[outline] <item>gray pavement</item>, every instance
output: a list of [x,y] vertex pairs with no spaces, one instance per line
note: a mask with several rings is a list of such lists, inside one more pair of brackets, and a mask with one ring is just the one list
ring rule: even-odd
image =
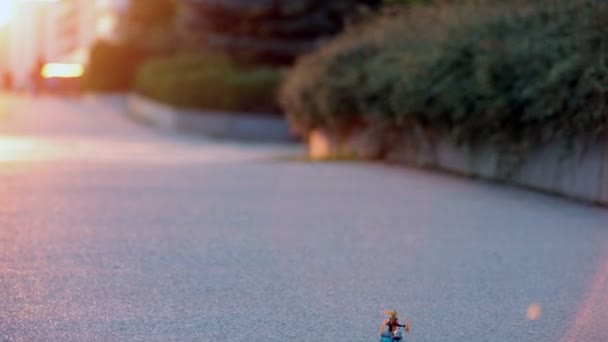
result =
[[229,143],[180,137],[139,127],[120,116],[120,101],[0,98],[0,341],[376,341],[383,309],[396,309],[412,321],[413,333],[406,341],[598,341],[608,341],[608,211],[518,189],[408,169],[369,164],[297,162],[281,157],[298,152],[292,147]]

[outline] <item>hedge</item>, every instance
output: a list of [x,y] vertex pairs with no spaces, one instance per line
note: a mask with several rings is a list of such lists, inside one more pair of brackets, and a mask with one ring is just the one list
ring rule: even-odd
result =
[[83,80],[83,85],[85,89],[93,91],[109,92],[118,91],[125,91],[130,89],[138,66],[143,58],[143,54],[136,48],[128,44],[120,44],[101,41],[97,41],[91,49],[89,60]]
[[263,67],[251,67],[247,68],[236,66],[227,56],[215,54],[204,55],[200,54],[182,54],[177,56],[153,59],[144,63],[137,74],[135,85],[136,92],[158,101],[182,108],[230,111],[277,112],[276,97],[277,90],[282,79],[282,72],[278,69]]
[[607,129],[608,85],[608,3],[600,0],[546,1],[531,3],[514,1],[491,5],[445,5],[430,7],[414,7],[397,17],[380,18],[370,25],[353,29],[315,53],[303,58],[289,75],[281,91],[281,102],[294,128],[305,135],[316,127],[338,132],[361,121],[381,119],[397,127],[412,123],[433,130],[447,130],[456,141],[474,146],[488,143],[506,146],[524,146],[552,139],[567,141],[573,136],[604,133]]

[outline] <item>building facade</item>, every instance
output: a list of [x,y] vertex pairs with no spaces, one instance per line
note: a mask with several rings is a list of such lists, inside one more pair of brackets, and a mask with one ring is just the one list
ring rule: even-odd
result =
[[118,26],[124,16],[130,0],[61,0],[52,2],[30,1],[23,1],[16,5],[15,14],[9,28],[8,64],[16,85],[22,88],[28,86],[39,61],[61,63],[77,63],[86,64],[89,50],[96,40],[101,39],[111,40],[116,39]]
[[36,64],[38,60],[44,56],[46,48],[46,29],[47,15],[51,4],[46,2],[22,1],[15,5],[13,16],[9,26],[8,49],[8,66],[13,78],[15,85],[22,87],[26,86],[31,78],[33,68]]
[[126,11],[129,1],[125,0],[63,0],[53,6],[48,25],[49,39],[57,43],[49,51],[50,58],[57,61],[86,63],[88,52],[93,43],[99,39],[111,40],[116,39],[118,26]]

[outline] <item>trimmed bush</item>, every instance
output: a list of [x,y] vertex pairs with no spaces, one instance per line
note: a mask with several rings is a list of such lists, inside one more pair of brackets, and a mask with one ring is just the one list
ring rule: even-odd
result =
[[115,44],[103,41],[97,41],[91,50],[89,60],[83,80],[83,85],[85,89],[92,91],[104,92],[123,91],[129,90],[131,86],[138,65],[142,59],[141,53],[135,48],[127,44]]
[[362,120],[381,119],[398,127],[411,123],[435,130],[448,130],[457,141],[474,146],[491,143],[500,146],[526,146],[552,139],[570,141],[572,137],[605,132],[608,126],[608,26],[608,3],[598,0],[554,1],[531,4],[517,1],[492,5],[445,5],[438,7],[414,7],[398,17],[381,18],[371,26],[352,30],[316,53],[302,59],[288,77],[281,93],[281,101],[294,127],[304,134],[318,127],[338,131]]
[[277,112],[276,93],[282,78],[282,71],[272,68],[243,68],[235,66],[228,57],[221,55],[208,55],[190,54],[154,59],[143,64],[137,75],[135,88],[138,93],[164,103],[182,108],[232,111]]
[[391,106],[391,96],[398,83],[414,70],[421,61],[432,54],[438,41],[440,23],[452,15],[447,8],[440,10],[428,7],[416,7],[396,17],[379,17],[370,24],[362,27],[353,27],[315,53],[302,57],[288,75],[280,93],[280,101],[295,129],[305,135],[310,131],[317,128],[325,128],[336,131],[341,130],[367,116],[375,116],[387,120],[395,119]]

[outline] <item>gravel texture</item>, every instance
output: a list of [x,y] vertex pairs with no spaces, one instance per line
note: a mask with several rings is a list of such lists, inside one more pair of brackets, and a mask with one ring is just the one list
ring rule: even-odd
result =
[[382,309],[395,309],[412,321],[413,334],[405,341],[561,341],[608,341],[608,212],[557,198],[491,184],[413,170],[366,164],[297,162],[271,157],[295,152],[293,147],[232,144],[182,138],[146,130],[123,120],[118,114],[119,106],[100,101],[6,98],[0,114],[0,341],[377,341]]

